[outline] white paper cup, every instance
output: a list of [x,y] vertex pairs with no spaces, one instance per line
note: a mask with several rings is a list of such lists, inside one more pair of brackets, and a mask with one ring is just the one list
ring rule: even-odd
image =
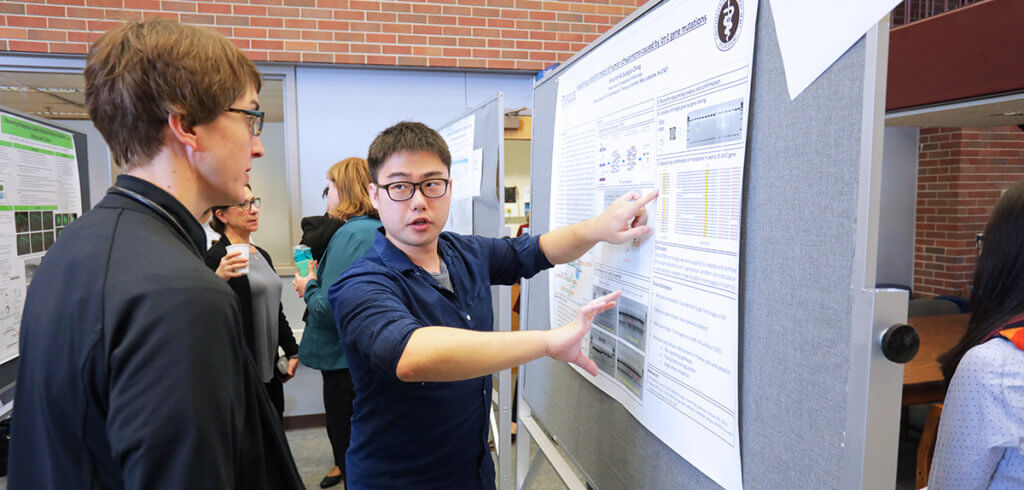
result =
[[[249,259],[250,257],[250,244],[233,244],[226,246],[227,255],[235,252],[240,252],[240,256]],[[235,269],[235,271],[244,274],[248,274],[249,270],[248,264],[244,267]]]

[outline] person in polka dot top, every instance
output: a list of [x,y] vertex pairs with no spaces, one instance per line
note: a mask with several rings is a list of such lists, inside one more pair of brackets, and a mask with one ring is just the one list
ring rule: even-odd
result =
[[970,302],[972,310],[968,328],[960,344],[938,358],[949,387],[945,400],[929,480],[929,489],[1024,489],[1024,180],[1008,188],[997,205],[985,229],[983,245],[976,265]]

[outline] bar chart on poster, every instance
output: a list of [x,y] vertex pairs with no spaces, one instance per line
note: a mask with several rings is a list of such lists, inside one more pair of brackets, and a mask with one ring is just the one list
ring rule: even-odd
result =
[[578,308],[594,298],[616,290],[623,293],[614,308],[599,315],[583,350],[598,364],[600,375],[590,379],[676,452],[725,488],[742,488],[738,423],[738,315],[740,216],[757,2],[713,1],[670,2],[617,33],[617,42],[599,45],[560,74],[554,122],[550,230],[595,216],[620,196],[658,191],[658,199],[647,205],[652,235],[621,245],[600,244],[579,260],[556,267],[550,277],[552,327],[574,320]]
[[0,363],[10,360],[18,355],[18,333],[26,290],[45,253],[59,237],[64,228],[80,216],[83,211],[75,137],[73,132],[60,129],[0,108]]

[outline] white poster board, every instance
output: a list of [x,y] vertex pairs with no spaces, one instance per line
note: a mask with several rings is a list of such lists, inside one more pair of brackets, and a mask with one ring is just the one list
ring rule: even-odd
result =
[[76,149],[72,133],[39,124],[29,119],[0,111],[0,364],[18,356],[18,337],[26,290],[44,254],[53,244],[65,227],[82,214],[81,193]]
[[473,197],[480,195],[482,168],[482,151],[473,149],[475,130],[475,113],[469,115],[442,129],[439,132],[448,145],[451,158],[451,166],[450,171],[452,200],[449,217],[443,230],[466,235],[473,234]]
[[649,205],[653,234],[642,241],[616,246],[601,244],[576,261],[556,267],[550,275],[552,327],[574,320],[577,309],[593,298],[619,289],[623,293],[615,308],[598,316],[583,349],[602,371],[596,379],[579,371],[623,406],[672,449],[726,489],[742,488],[738,419],[738,313],[740,218],[757,0],[682,0],[667,3],[617,33],[614,42],[602,43],[561,73],[558,84],[553,154],[550,230],[596,216],[615,198],[629,191],[660,190],[659,198]]

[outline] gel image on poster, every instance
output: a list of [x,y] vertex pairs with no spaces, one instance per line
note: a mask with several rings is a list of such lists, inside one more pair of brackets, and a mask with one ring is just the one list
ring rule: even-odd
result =
[[40,232],[36,233],[30,233],[31,252],[34,253],[41,252],[45,251],[43,243],[43,234]]
[[17,235],[16,239],[17,247],[17,254],[22,255],[31,254],[30,234],[23,234],[21,235]]
[[42,215],[42,224],[44,230],[49,230],[54,228],[54,213],[51,211],[44,211]]
[[52,231],[46,231],[43,235],[43,242],[44,250],[49,250],[55,241],[55,233]]
[[41,231],[43,228],[42,216],[42,212],[37,211],[29,212],[29,222],[31,231]]
[[16,232],[21,233],[30,231],[29,220],[29,212],[15,212],[15,222]]

